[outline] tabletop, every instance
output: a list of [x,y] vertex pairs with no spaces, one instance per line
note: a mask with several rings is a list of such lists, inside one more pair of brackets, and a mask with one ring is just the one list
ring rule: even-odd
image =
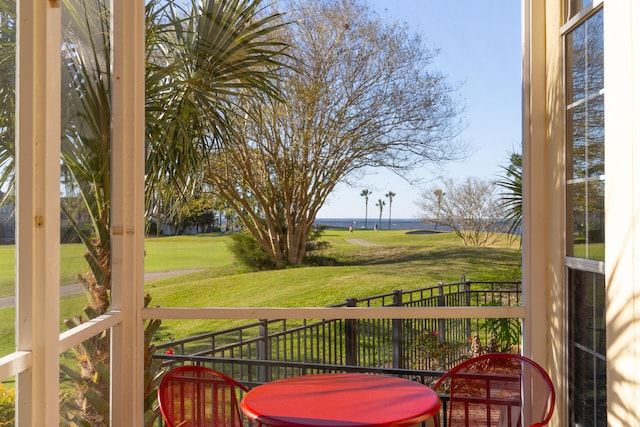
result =
[[272,427],[298,427],[302,426],[325,427],[405,427],[419,423],[435,415],[440,408],[441,402],[436,393],[428,387],[416,382],[400,378],[381,375],[352,374],[326,374],[306,375],[270,382],[250,390],[244,397],[241,403],[242,411],[251,419]]

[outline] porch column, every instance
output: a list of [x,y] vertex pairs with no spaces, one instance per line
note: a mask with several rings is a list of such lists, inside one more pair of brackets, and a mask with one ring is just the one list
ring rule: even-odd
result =
[[564,254],[564,172],[564,116],[563,45],[560,33],[562,0],[523,0],[523,229],[523,304],[527,310],[523,325],[523,354],[536,361],[547,370],[554,381],[557,393],[556,409],[551,425],[563,427],[567,409],[566,399],[567,393],[564,364],[566,359],[564,324],[566,308]]
[[144,304],[144,167],[145,137],[144,98],[145,6],[143,0],[111,0],[112,20],[111,30],[112,86],[112,133],[111,152],[112,174],[111,227],[112,261],[112,309],[122,313],[122,321],[112,329],[111,357],[111,423],[115,426],[143,426],[144,364],[144,337],[142,311]]
[[16,351],[31,352],[31,368],[17,375],[17,426],[57,426],[59,418],[59,362],[58,339],[59,334],[60,184],[60,147],[61,15],[59,5],[49,1],[17,1],[17,39],[18,43],[16,81],[16,299]]

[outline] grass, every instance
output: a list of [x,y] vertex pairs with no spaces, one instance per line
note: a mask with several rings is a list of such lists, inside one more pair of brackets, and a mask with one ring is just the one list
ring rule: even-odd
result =
[[227,248],[228,235],[218,234],[202,234],[194,236],[178,236],[146,239],[145,244],[146,255],[145,260],[145,272],[169,271],[188,269],[219,268],[227,268],[234,265],[233,257]]
[[[351,235],[344,231],[328,231],[323,238],[332,245],[322,254],[337,260],[340,265],[290,268],[277,271],[214,276],[204,275],[199,278],[190,278],[188,283],[181,277],[148,283],[147,290],[153,297],[153,305],[169,307],[276,307],[325,306],[341,302],[350,297],[357,298],[387,293],[397,289],[408,290],[437,284],[440,280],[446,283],[459,281],[462,274],[475,281],[496,280],[520,280],[520,253],[516,245],[482,248],[465,248],[453,234],[408,234],[403,231],[381,231],[360,231]],[[194,320],[190,321],[164,321],[161,332],[170,338],[179,338],[243,323],[247,321]],[[344,239],[363,239],[377,246],[364,246],[350,243]]]
[[[360,230],[351,234],[346,231],[332,230],[325,233],[324,238],[331,246],[322,252],[322,256],[336,261],[329,266],[295,267],[276,271],[244,272],[235,264],[226,246],[226,236],[215,235],[187,236],[148,239],[145,244],[146,252],[145,271],[205,269],[191,274],[151,281],[144,288],[153,296],[152,304],[167,307],[259,307],[325,306],[341,302],[350,297],[356,298],[386,293],[398,289],[407,290],[434,285],[441,281],[447,283],[459,281],[462,275],[473,281],[504,281],[520,279],[520,252],[517,244],[505,244],[483,248],[471,248],[462,246],[459,239],[451,233],[426,234],[392,230]],[[195,320],[191,321],[164,321],[159,336],[160,342],[227,327],[247,321]],[[0,356],[14,350],[13,327],[15,312],[11,309],[0,309]],[[87,301],[82,294],[61,299],[61,318],[79,314]],[[363,239],[372,246],[351,243],[346,239]]]
[[[145,239],[145,272],[157,272],[189,269],[228,268],[234,264],[233,257],[226,247],[227,236],[220,234],[203,234],[195,236],[182,236]],[[63,244],[60,248],[60,285],[67,285],[77,282],[77,275],[88,270],[83,256],[86,251],[82,244]],[[0,245],[0,297],[15,295],[15,245]]]

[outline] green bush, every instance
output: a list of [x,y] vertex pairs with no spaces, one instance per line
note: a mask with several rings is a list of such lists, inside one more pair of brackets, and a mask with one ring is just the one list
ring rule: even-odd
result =
[[330,247],[329,242],[320,240],[323,236],[326,226],[314,226],[310,231],[306,243],[306,253],[304,259],[305,264],[309,266],[335,266],[340,264],[335,258],[326,256],[323,252]]
[[242,231],[232,234],[228,246],[229,250],[233,253],[234,257],[242,264],[253,271],[257,271],[275,269],[275,264],[267,252],[259,245],[258,241],[245,231]]
[[15,422],[15,389],[12,388],[10,389],[5,388],[3,384],[0,384],[0,426],[13,426]]
[[[268,253],[261,247],[256,239],[248,232],[243,230],[232,234],[229,242],[228,247],[238,262],[253,271],[257,271],[272,270],[276,268],[276,264]],[[309,253],[315,253],[327,248],[329,244],[320,240],[325,227],[313,227],[307,237],[305,263],[309,265],[336,265],[335,260],[326,258],[322,256],[309,255]]]
[[417,355],[415,365],[415,369],[433,370],[447,370],[452,360],[457,358],[462,348],[467,344],[465,343],[448,342],[440,339],[438,331],[425,331],[417,337],[415,346]]
[[[519,347],[521,340],[521,325],[519,319],[501,318],[487,318],[484,323],[486,330],[490,337],[488,352],[511,352]],[[493,301],[482,305],[484,306],[501,306],[500,302]]]

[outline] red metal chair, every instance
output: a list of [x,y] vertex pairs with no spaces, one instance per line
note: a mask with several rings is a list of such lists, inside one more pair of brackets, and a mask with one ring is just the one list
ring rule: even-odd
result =
[[247,387],[228,376],[215,370],[200,366],[182,366],[173,369],[166,373],[158,386],[158,400],[163,419],[169,427],[242,427],[242,419],[239,408],[239,394],[249,391]]
[[[555,405],[555,391],[551,379],[542,367],[533,361],[520,355],[505,353],[491,353],[472,358],[459,364],[444,374],[432,388],[441,395],[447,395],[449,400],[443,402],[443,426],[450,427],[465,426],[499,427],[544,426],[550,421]],[[436,419],[436,427],[440,423]]]

